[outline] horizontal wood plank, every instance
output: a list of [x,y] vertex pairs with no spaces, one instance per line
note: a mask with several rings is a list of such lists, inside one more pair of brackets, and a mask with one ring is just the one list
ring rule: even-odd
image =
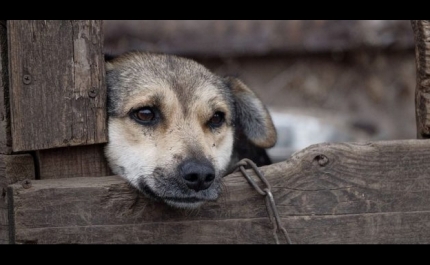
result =
[[[266,218],[252,218],[254,219],[183,221],[174,222],[140,223],[114,226],[102,225],[55,227],[28,229],[21,231],[21,235],[25,235],[25,240],[19,239],[17,243],[33,243],[68,244],[79,243],[102,244],[187,244],[191,243],[200,244],[272,244],[276,243],[272,233],[272,227]],[[417,244],[430,242],[430,237],[428,231],[428,225],[430,221],[430,213],[408,213],[401,213],[337,216],[315,216],[311,217],[303,216],[285,218],[281,219],[295,244]],[[278,236],[280,243],[286,242],[280,233]]]
[[14,183],[20,183],[25,180],[33,181],[35,178],[35,170],[33,157],[29,154],[19,154],[15,155],[0,155],[0,244],[5,243],[9,241],[9,226],[8,211],[6,195],[6,190],[8,185]]
[[414,42],[409,20],[203,20],[104,20],[105,52],[121,52],[138,49],[142,50],[177,54],[189,56],[226,56],[263,55],[287,53],[293,54],[323,52],[328,53],[366,48],[413,49]]
[[2,176],[6,183],[6,184],[10,184],[20,182],[27,179],[30,180],[35,180],[36,176],[34,161],[32,155],[28,154],[17,154],[15,155],[0,155],[0,176]]
[[[430,243],[430,162],[430,140],[415,140],[387,141],[363,143],[322,144],[311,146],[295,154],[287,161],[260,168],[268,180],[284,227],[288,232],[293,243],[352,243]],[[35,181],[31,188],[25,189],[20,185],[11,185],[9,190],[14,201],[10,209],[14,211],[15,243],[274,243],[271,224],[267,216],[264,198],[251,187],[240,173],[233,173],[224,178],[224,194],[215,202],[208,203],[198,210],[177,210],[157,202],[153,202],[138,194],[123,179],[116,177],[52,179]],[[246,170],[254,177],[252,171]]]
[[10,75],[11,127],[13,151],[25,151],[45,149],[59,147],[105,143],[107,139],[106,118],[106,95],[104,63],[102,48],[103,35],[101,29],[101,21],[84,20],[80,21],[58,20],[54,21],[38,20],[11,20],[7,22],[8,30],[8,40]]
[[79,177],[96,177],[112,175],[110,169],[104,156],[104,144],[93,144],[95,145],[78,146],[59,148],[50,149],[37,151],[37,156],[39,167],[39,173],[40,179],[64,178]]

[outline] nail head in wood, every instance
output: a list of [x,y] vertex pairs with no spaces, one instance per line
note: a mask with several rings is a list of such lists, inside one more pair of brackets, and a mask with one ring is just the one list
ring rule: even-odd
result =
[[28,189],[32,187],[32,183],[31,182],[29,179],[26,179],[22,181],[22,186],[24,189]]
[[31,83],[32,79],[31,81],[31,76],[27,74],[25,75],[23,75],[23,83],[27,85]]
[[98,94],[96,89],[94,88],[92,88],[88,93],[89,97],[91,98],[95,98],[97,95]]

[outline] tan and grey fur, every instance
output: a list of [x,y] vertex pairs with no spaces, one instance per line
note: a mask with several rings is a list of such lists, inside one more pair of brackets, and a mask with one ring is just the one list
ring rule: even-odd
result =
[[105,149],[106,157],[113,172],[128,180],[131,185],[150,197],[164,202],[172,206],[182,208],[194,208],[200,206],[203,202],[217,199],[221,191],[221,179],[229,171],[232,163],[241,158],[234,149],[241,148],[242,143],[260,148],[272,147],[276,141],[276,132],[267,109],[254,93],[243,83],[235,78],[222,78],[212,73],[200,64],[192,60],[171,55],[136,52],[129,52],[106,62],[106,76],[108,91],[108,121],[109,141]]

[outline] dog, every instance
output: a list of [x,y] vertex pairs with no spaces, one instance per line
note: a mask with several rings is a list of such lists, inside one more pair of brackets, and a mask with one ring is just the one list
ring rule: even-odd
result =
[[272,163],[264,150],[276,144],[277,134],[269,112],[257,95],[236,77],[223,77],[216,75],[194,60],[173,55],[133,51],[114,57],[106,55],[106,81],[108,93],[107,107],[108,115],[108,142],[105,147],[105,156],[113,173],[124,178],[135,188],[149,197],[177,208],[195,209],[205,202],[216,200],[220,195],[222,188],[222,177],[231,172],[235,163],[245,157],[252,159],[260,166]]

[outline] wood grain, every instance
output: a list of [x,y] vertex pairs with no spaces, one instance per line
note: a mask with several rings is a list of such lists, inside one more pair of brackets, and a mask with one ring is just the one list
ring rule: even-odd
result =
[[417,128],[417,134],[418,138],[430,138],[430,20],[412,20],[411,22],[415,38],[416,67],[417,73],[415,98],[416,114]]
[[31,180],[35,180],[35,169],[32,156],[28,154],[20,154],[18,155],[0,155],[0,244],[4,244],[9,242],[9,227],[8,214],[6,194],[6,189],[9,184],[20,182],[26,179]]
[[[387,141],[363,143],[322,144],[311,146],[295,154],[287,161],[260,168],[269,181],[282,223],[289,234],[293,243],[304,244],[408,243],[430,243],[430,150],[430,140],[415,140]],[[190,211],[173,209],[161,203],[150,201],[136,193],[125,181],[118,177],[52,179],[35,181],[33,186],[27,189],[15,184],[10,186],[9,192],[14,202],[9,205],[14,214],[15,239],[12,243],[251,243],[274,243],[271,224],[268,218],[263,197],[256,192],[238,172],[224,177],[224,194],[215,202],[208,203],[198,210]]]
[[55,21],[37,20],[9,20],[7,24],[10,67],[10,81],[11,121],[13,152],[45,149],[59,147],[103,143],[107,141],[106,124],[106,91],[104,77],[104,60],[102,50],[103,35],[101,29],[101,21],[93,21],[89,20],[77,21],[59,20]]
[[59,148],[43,150],[37,151],[37,155],[39,168],[39,173],[40,179],[64,178],[79,177],[96,177],[112,175],[112,174],[105,158],[103,150],[105,144],[93,144],[95,145],[78,146]]
[[35,173],[34,158],[29,154],[18,154],[14,155],[0,155],[0,176],[3,176],[6,180],[6,184],[11,184],[19,182],[26,179],[33,180],[36,178]]
[[10,154],[12,151],[12,146],[10,126],[9,97],[8,64],[7,34],[6,20],[0,20],[0,154]]

